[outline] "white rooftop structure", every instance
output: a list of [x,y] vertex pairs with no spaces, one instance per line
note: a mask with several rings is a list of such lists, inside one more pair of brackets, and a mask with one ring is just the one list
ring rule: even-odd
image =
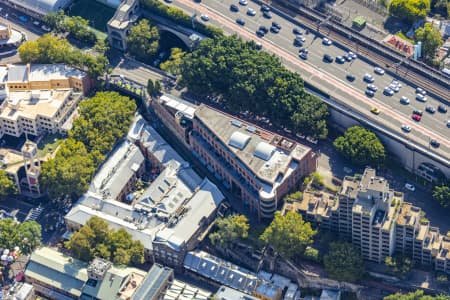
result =
[[231,136],[228,143],[231,146],[236,148],[240,150],[243,150],[249,141],[250,140],[250,136],[247,135],[238,131],[235,131]]
[[160,97],[158,101],[159,101],[164,105],[173,109],[181,113],[187,118],[192,120],[194,118],[194,114],[196,109],[196,106],[179,98],[174,97],[168,94],[165,94]]
[[18,7],[21,7],[27,10],[35,12],[42,15],[45,15],[49,13],[58,11],[58,10],[66,8],[73,0],[9,0],[7,1]]

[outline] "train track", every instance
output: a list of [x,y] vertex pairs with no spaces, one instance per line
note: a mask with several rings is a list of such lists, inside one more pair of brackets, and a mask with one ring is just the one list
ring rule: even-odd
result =
[[[362,43],[351,37],[343,35],[342,31],[336,30],[331,22],[324,22],[325,16],[317,12],[310,10],[306,11],[303,7],[300,9],[296,7],[276,5],[274,6],[284,12],[284,8],[288,8],[289,10],[297,12],[295,18],[298,18],[301,23],[323,35],[327,36],[338,43],[363,56],[372,61],[376,64],[384,68],[397,75],[398,77],[408,81],[414,85],[423,88],[432,94],[450,104],[449,89],[444,86],[446,82],[441,85],[430,79],[418,73],[403,65],[404,64],[409,64],[408,59],[404,56],[391,54],[388,56],[397,56],[392,58],[383,55],[372,50],[367,47]],[[403,60],[407,61],[400,63]]]

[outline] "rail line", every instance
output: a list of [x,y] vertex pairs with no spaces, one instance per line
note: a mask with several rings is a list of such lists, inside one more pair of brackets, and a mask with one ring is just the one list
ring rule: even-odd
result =
[[376,64],[388,70],[404,80],[408,81],[414,85],[425,89],[430,93],[450,104],[449,89],[444,86],[450,86],[446,79],[439,78],[434,80],[440,81],[440,84],[416,72],[410,67],[406,67],[402,64],[411,64],[408,58],[397,53],[390,53],[386,56],[370,49],[359,40],[353,37],[352,32],[345,36],[342,30],[337,30],[333,25],[332,21],[326,22],[320,26],[317,25],[326,20],[325,16],[318,12],[303,7],[301,8],[278,4],[275,7],[283,11],[283,8],[286,8],[297,13],[294,19],[297,18],[299,22],[322,35],[330,37],[333,40],[357,53],[361,54]]

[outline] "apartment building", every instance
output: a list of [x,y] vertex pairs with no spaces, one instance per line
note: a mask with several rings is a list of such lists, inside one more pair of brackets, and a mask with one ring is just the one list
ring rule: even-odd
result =
[[260,128],[255,125],[222,112],[205,105],[201,105],[195,109],[193,121],[193,128],[190,134],[189,142],[194,153],[199,159],[217,178],[222,180],[225,186],[233,192],[252,211],[256,212],[260,218],[271,218],[281,202],[284,195],[297,186],[298,180],[316,170],[317,164],[317,157],[312,149],[287,138]]
[[390,189],[387,180],[376,175],[375,170],[367,168],[362,176],[345,177],[340,190],[333,196],[326,192],[317,192],[305,191],[301,202],[287,203],[283,209],[300,212],[304,219],[325,229],[338,232],[342,237],[352,241],[361,251],[362,256],[367,260],[382,263],[386,257],[398,252],[410,257],[415,261],[421,264],[434,266],[439,271],[450,273],[450,238],[440,234],[439,228],[432,227],[428,221],[422,219],[422,212],[421,208],[414,206],[410,203],[404,202],[403,194]]

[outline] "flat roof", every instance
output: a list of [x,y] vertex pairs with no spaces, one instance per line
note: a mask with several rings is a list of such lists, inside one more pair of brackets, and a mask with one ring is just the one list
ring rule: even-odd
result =
[[195,117],[201,121],[222,143],[229,151],[233,152],[246,167],[254,174],[265,182],[273,184],[280,180],[280,176],[284,177],[292,165],[293,159],[298,162],[310,152],[311,148],[299,144],[294,141],[287,138],[263,129],[251,123],[239,119],[235,117],[202,104],[195,111]]
[[167,267],[157,264],[153,264],[153,265],[145,277],[141,285],[137,289],[133,296],[132,295],[131,300],[142,300],[153,299],[160,291],[163,285],[165,285],[173,276],[173,270]]
[[85,72],[75,68],[69,66],[64,64],[30,64],[29,81],[47,81],[60,79],[75,78],[82,79],[86,74]]

